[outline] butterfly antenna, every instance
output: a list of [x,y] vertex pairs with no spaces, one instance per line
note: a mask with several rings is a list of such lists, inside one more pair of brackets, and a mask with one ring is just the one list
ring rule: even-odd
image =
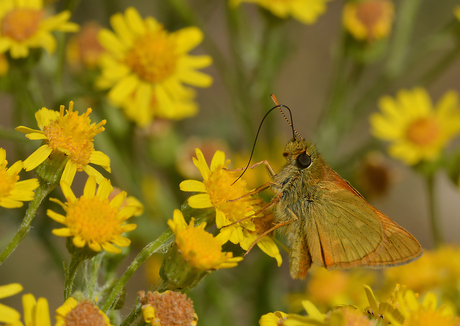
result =
[[281,108],[283,107],[287,109],[289,112],[291,120],[292,121],[292,115],[291,111],[288,106],[280,105],[273,94],[271,94],[271,96],[274,101],[276,105],[276,106],[271,108],[264,116],[258,128],[251,152],[250,157],[248,163],[241,174],[240,175],[232,184],[232,185],[235,183],[242,177],[249,167],[254,153],[257,140],[263,123],[266,118],[273,110],[278,109],[279,109],[282,114],[285,118],[286,120],[292,128],[293,132],[293,138],[295,138],[295,136],[294,132],[298,134],[301,139],[303,138],[295,130],[291,121],[289,121],[284,113]]
[[[293,124],[293,120],[291,111],[288,107],[284,105],[280,105],[275,95],[273,94],[270,95],[270,96],[273,101],[279,109],[279,110],[289,125],[291,126],[293,134],[293,139],[297,138],[296,137],[295,134],[297,134],[300,139],[303,139],[301,135],[297,131],[294,127]],[[282,109],[280,108],[284,107],[287,108],[290,114],[290,120],[288,119]]]

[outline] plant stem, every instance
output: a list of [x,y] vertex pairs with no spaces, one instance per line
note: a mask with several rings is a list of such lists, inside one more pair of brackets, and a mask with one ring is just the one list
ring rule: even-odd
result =
[[68,267],[65,275],[64,294],[64,300],[67,300],[70,296],[72,292],[73,285],[76,274],[77,274],[78,268],[83,261],[82,257],[79,255],[72,255],[71,261]]
[[123,288],[131,277],[144,262],[153,254],[162,250],[170,245],[173,240],[173,232],[168,228],[159,238],[145,246],[142,250],[133,261],[119,280],[115,284],[111,292],[107,298],[101,310],[105,313],[112,307],[118,298],[121,293]]
[[41,203],[43,199],[47,197],[50,192],[56,187],[56,184],[41,183],[35,192],[35,197],[30,203],[20,227],[17,232],[13,239],[9,244],[0,254],[0,266],[17,247],[21,242],[29,233],[31,224],[36,214],[36,212]]
[[440,225],[440,218],[438,212],[438,210],[435,193],[435,177],[434,173],[431,173],[426,176],[426,180],[428,193],[428,197],[430,219],[432,235],[434,244],[436,248],[441,246],[443,242],[443,237]]

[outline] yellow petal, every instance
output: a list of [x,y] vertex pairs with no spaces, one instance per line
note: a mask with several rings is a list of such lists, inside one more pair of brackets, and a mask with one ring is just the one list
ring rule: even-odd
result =
[[22,291],[23,289],[22,285],[18,283],[13,283],[9,284],[0,286],[0,299],[1,299],[12,296]]
[[225,153],[219,150],[217,150],[214,155],[211,162],[210,169],[211,171],[215,171],[217,168],[217,167],[225,164]]
[[61,177],[61,181],[63,181],[70,185],[73,183],[74,178],[76,174],[77,169],[77,165],[69,159],[67,162],[62,175]]
[[34,315],[33,317],[33,312],[35,309],[36,301],[35,297],[31,294],[24,294],[22,298],[23,307],[24,315],[24,321],[26,325],[33,325],[33,321]]
[[33,153],[24,161],[24,167],[25,171],[29,171],[34,169],[35,168],[47,159],[50,154],[51,154],[52,150],[49,146],[45,144],[40,147]]
[[96,181],[94,176],[89,176],[86,182],[84,187],[83,194],[84,197],[89,199],[94,198],[94,197],[96,193]]
[[103,167],[106,171],[111,172],[110,169],[110,159],[107,155],[100,151],[93,151],[91,154],[90,159],[90,163],[92,163]]
[[96,196],[102,200],[106,199],[113,190],[110,180],[106,179],[105,179],[101,181],[97,190]]
[[48,217],[52,218],[54,220],[59,223],[64,224],[65,224],[66,218],[66,217],[53,211],[49,209],[48,208],[47,213]]
[[189,205],[194,208],[208,208],[213,206],[211,202],[210,198],[208,194],[198,194],[190,197],[188,200]]
[[195,180],[185,180],[181,182],[179,186],[181,191],[194,192],[206,192],[206,187],[203,182],[202,182]]
[[[61,228],[57,229],[53,229],[52,232],[54,235],[64,237],[69,237],[73,235],[71,232],[72,231],[68,228]],[[83,243],[83,245],[81,247],[85,245]],[[75,240],[74,243],[75,245]]]

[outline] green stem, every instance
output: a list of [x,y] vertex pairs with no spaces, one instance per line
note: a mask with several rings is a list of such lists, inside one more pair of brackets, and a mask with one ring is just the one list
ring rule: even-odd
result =
[[438,61],[436,65],[423,75],[420,80],[421,80],[420,84],[423,85],[431,84],[435,80],[445,71],[458,59],[460,52],[460,46],[456,46],[452,51],[447,53]]
[[65,275],[64,294],[64,300],[67,300],[70,296],[72,292],[73,285],[78,269],[80,265],[83,261],[82,256],[78,255],[72,255],[71,261],[69,265]]
[[440,218],[438,213],[438,209],[436,200],[435,189],[435,177],[434,173],[430,173],[430,174],[426,176],[427,189],[428,191],[429,209],[431,228],[433,239],[434,244],[436,248],[440,247],[443,243],[443,237],[440,224]]
[[86,263],[87,265],[87,274],[88,272],[86,279],[87,280],[86,289],[89,299],[93,299],[93,295],[95,287],[97,282],[99,269],[101,265],[101,262],[105,252],[104,251],[94,257]]
[[394,77],[400,74],[401,71],[406,62],[406,55],[409,48],[408,46],[415,19],[422,0],[413,0],[409,1],[401,1],[397,12],[398,14],[396,24],[396,28],[394,34],[394,38],[386,69],[386,75],[390,78]]
[[142,306],[140,305],[135,305],[130,313],[120,325],[121,326],[127,326],[131,325],[134,321],[142,312]]
[[101,310],[105,313],[113,306],[121,293],[123,288],[128,281],[142,264],[153,254],[162,250],[170,245],[173,240],[173,232],[168,228],[159,238],[145,246],[142,250],[133,261],[119,280],[115,284],[112,290],[104,304]]
[[29,233],[31,224],[36,214],[36,212],[41,203],[43,199],[47,197],[50,192],[56,187],[56,184],[41,183],[39,187],[36,190],[34,199],[30,203],[20,227],[13,239],[9,244],[0,254],[0,266],[17,247],[21,242]]

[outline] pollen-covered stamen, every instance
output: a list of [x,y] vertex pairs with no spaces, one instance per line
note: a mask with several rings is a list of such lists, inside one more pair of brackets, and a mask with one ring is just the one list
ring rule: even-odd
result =
[[428,146],[439,139],[440,129],[438,123],[431,117],[425,117],[417,120],[411,123],[407,129],[406,134],[407,139],[414,144],[418,145],[422,147]]
[[166,79],[172,75],[176,69],[178,58],[176,51],[177,46],[173,35],[168,35],[168,33],[162,29],[155,32],[148,32],[137,40],[134,46],[126,56],[125,61],[128,66],[141,78],[146,81],[152,83],[157,83]]
[[11,11],[6,14],[3,18],[1,24],[1,35],[5,37],[9,37],[17,41],[23,41],[31,37],[39,28],[39,26],[44,17],[44,10],[38,10],[19,8]]
[[68,313],[66,314],[65,319],[65,326],[79,326],[88,325],[99,326],[103,326],[107,325],[105,321],[103,316],[97,307],[90,301],[86,299],[82,301],[74,308]]
[[7,163],[6,159],[0,166],[0,197],[5,197],[9,195],[11,191],[14,187],[15,183],[19,180],[19,176],[17,174],[9,175],[6,170]]
[[94,150],[93,137],[99,133],[105,130],[102,126],[106,124],[106,119],[97,124],[95,123],[91,124],[89,116],[91,109],[87,109],[86,113],[79,116],[77,111],[73,111],[73,102],[70,102],[69,109],[64,116],[64,106],[60,106],[60,117],[42,129],[48,140],[48,145],[55,151],[60,151],[70,156],[71,161],[77,165],[77,169],[80,170],[85,166],[89,164],[91,155]]
[[75,236],[79,236],[89,243],[89,242],[101,244],[109,242],[117,235],[123,233],[117,215],[118,209],[110,207],[108,199],[101,200],[97,196],[90,199],[82,197],[74,204],[69,206],[66,219],[66,223],[71,232]]

